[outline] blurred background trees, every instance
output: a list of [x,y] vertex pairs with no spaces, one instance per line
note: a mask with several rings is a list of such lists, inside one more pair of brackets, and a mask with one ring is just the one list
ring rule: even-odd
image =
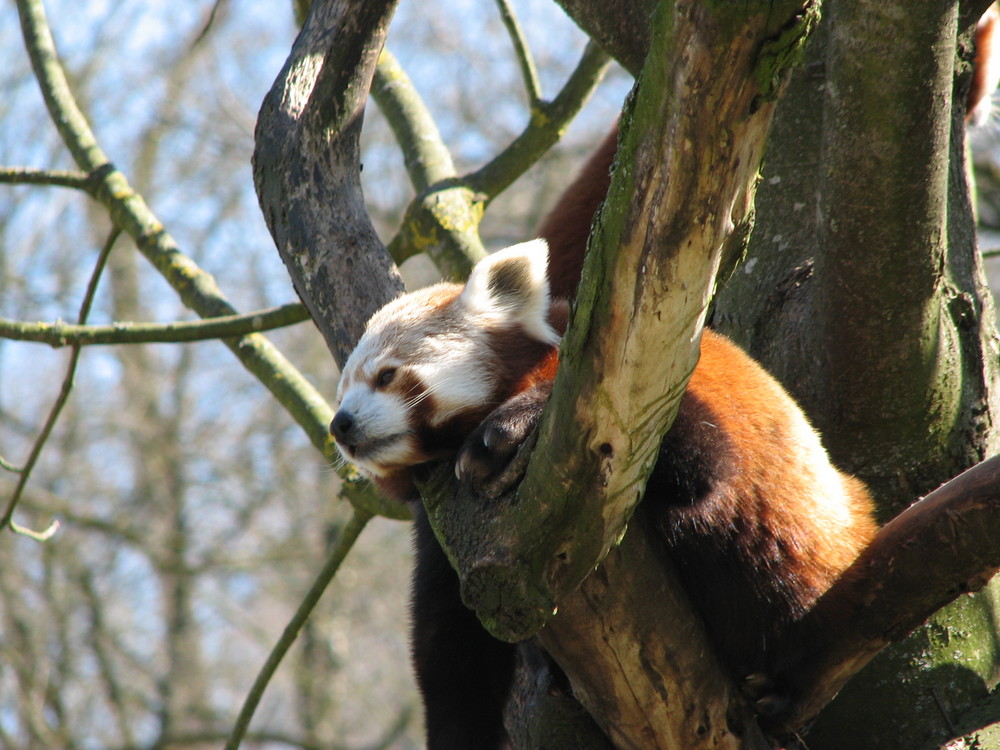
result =
[[[14,515],[19,525],[43,530],[56,518],[62,525],[47,543],[7,532],[0,539],[0,746],[14,748],[216,748],[227,735],[248,688],[347,517],[335,472],[291,418],[218,342],[84,348],[71,395]],[[255,115],[297,32],[293,5],[237,0],[150,3],[54,2],[45,5],[71,86],[101,145],[186,253],[214,276],[227,296],[244,313],[294,301],[294,293],[260,216],[250,171]],[[264,698],[246,746],[360,748],[421,746],[419,721],[406,640],[409,563],[408,527],[381,519],[370,524]],[[412,3],[400,8],[390,45],[424,95],[457,159],[469,168],[506,145],[527,119],[517,63],[494,5],[459,1],[425,12]],[[0,317],[23,321],[74,321],[92,268],[111,228],[106,212],[81,192],[60,187],[2,185],[0,189]],[[0,107],[0,166],[72,170],[73,166],[42,104],[12,4],[0,17],[5,60]],[[69,350],[0,339],[0,455],[15,466],[23,463],[64,380]],[[518,188],[492,206],[483,237],[491,248],[525,237],[574,166],[611,122],[628,82],[617,73],[557,151]],[[116,240],[89,322],[191,320],[175,294],[127,238]],[[384,241],[390,240],[411,194],[392,135],[373,106],[367,117],[364,178],[368,204]],[[585,44],[585,38],[550,2],[517,3],[548,91],[562,83]],[[325,396],[332,397],[338,373],[311,323],[268,335]],[[5,505],[18,476],[4,471],[0,484]],[[485,80],[491,89],[488,107],[480,95]],[[413,276],[428,278],[416,262]]]

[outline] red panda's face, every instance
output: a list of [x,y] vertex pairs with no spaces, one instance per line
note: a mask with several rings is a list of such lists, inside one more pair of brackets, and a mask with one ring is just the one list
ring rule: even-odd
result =
[[441,457],[457,449],[462,438],[505,396],[511,380],[522,373],[511,372],[498,351],[497,340],[515,335],[535,345],[555,346],[560,338],[548,324],[548,293],[545,275],[547,258],[544,242],[538,241],[515,246],[488,257],[474,268],[467,285],[441,284],[402,296],[379,310],[369,321],[364,335],[344,366],[338,390],[338,408],[330,429],[343,455],[372,477],[383,477],[396,470]]

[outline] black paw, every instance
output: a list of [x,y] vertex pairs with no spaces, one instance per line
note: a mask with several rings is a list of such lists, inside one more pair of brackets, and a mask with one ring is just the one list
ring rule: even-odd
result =
[[769,675],[762,673],[753,673],[745,677],[740,684],[741,691],[759,716],[763,718],[772,719],[781,715],[788,709],[791,703],[791,697],[787,690],[775,682]]
[[483,494],[497,496],[516,484],[523,474],[524,466],[512,463],[521,447],[535,430],[548,397],[548,389],[536,388],[517,395],[494,410],[468,437],[457,455],[455,469],[457,478]]

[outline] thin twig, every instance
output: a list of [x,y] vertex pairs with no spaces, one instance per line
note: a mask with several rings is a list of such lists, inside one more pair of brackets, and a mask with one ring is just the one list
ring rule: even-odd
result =
[[363,510],[355,508],[353,516],[346,525],[333,550],[266,660],[245,700],[233,729],[225,745],[225,750],[236,750],[246,733],[257,706],[269,682],[327,587],[335,576],[341,564],[372,515]]
[[560,137],[568,124],[579,111],[601,80],[610,62],[608,55],[591,41],[587,46],[573,73],[555,98],[549,102],[541,103],[533,109],[530,123],[518,138],[491,161],[478,170],[461,178],[475,193],[480,193],[491,199],[503,191],[537,161]]
[[521,70],[530,106],[533,112],[542,103],[542,91],[536,67],[522,29],[508,0],[496,0],[497,6],[500,12],[501,18],[510,36]]
[[57,348],[69,345],[77,346],[152,343],[183,343],[237,337],[296,324],[309,319],[309,313],[302,303],[292,303],[252,313],[163,324],[130,322],[96,326],[84,326],[59,322],[36,322],[30,323],[0,318],[0,338],[41,343]]
[[71,188],[90,192],[92,188],[89,175],[83,172],[58,170],[48,170],[26,167],[10,167],[0,169],[0,183],[5,184],[47,185]]
[[[50,411],[45,423],[29,454],[28,458],[20,472],[19,479],[2,518],[0,518],[0,528],[9,527],[17,533],[42,541],[51,537],[59,526],[55,522],[44,531],[36,532],[14,523],[12,519],[16,507],[44,446],[47,441],[72,390],[77,366],[82,349],[81,345],[74,345],[72,349],[60,392]],[[85,323],[91,309],[99,280],[102,274],[111,251],[121,232],[116,227],[111,232],[102,248],[87,286],[78,316],[80,326]]]

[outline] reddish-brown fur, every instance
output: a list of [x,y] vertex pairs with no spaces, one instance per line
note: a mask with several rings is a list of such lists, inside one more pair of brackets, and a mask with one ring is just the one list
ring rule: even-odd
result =
[[610,183],[610,174],[617,147],[618,128],[616,124],[588,160],[578,175],[560,197],[557,203],[538,228],[537,235],[547,240],[549,247],[549,282],[551,295],[557,299],[574,299],[581,273],[585,251],[594,215],[606,196]]
[[966,118],[972,120],[980,111],[980,103],[992,96],[997,84],[998,63],[994,59],[997,33],[1000,22],[1000,9],[995,2],[987,10],[978,22],[975,34],[975,53],[972,78],[966,102]]
[[[761,664],[746,652],[783,636],[787,625],[801,616],[855,558],[878,530],[873,518],[873,504],[865,485],[855,478],[844,475],[847,524],[833,535],[809,504],[809,478],[778,469],[798,447],[783,439],[782,427],[798,409],[779,385],[755,362],[725,337],[706,329],[702,339],[700,360],[692,375],[676,421],[666,441],[680,441],[671,451],[683,457],[686,450],[714,456],[711,464],[681,471],[727,473],[724,490],[692,506],[690,514],[675,509],[670,512],[671,526],[664,531],[683,541],[673,557],[689,552],[690,568],[682,577],[703,612],[721,621],[706,623],[728,662],[759,669]],[[608,190],[618,134],[614,127],[540,226],[539,234],[550,243],[549,274],[554,288],[566,297],[575,297],[591,223]],[[699,560],[707,553],[731,556],[742,581],[707,580],[701,573]],[[720,607],[717,595],[702,596],[699,590],[717,586],[733,586],[732,612]],[[718,523],[719,548],[712,552],[711,532],[692,548],[690,528],[709,528]],[[751,601],[745,600],[746,591],[766,592]],[[798,633],[799,638],[822,637],[819,633]],[[715,429],[702,429],[709,421]]]

